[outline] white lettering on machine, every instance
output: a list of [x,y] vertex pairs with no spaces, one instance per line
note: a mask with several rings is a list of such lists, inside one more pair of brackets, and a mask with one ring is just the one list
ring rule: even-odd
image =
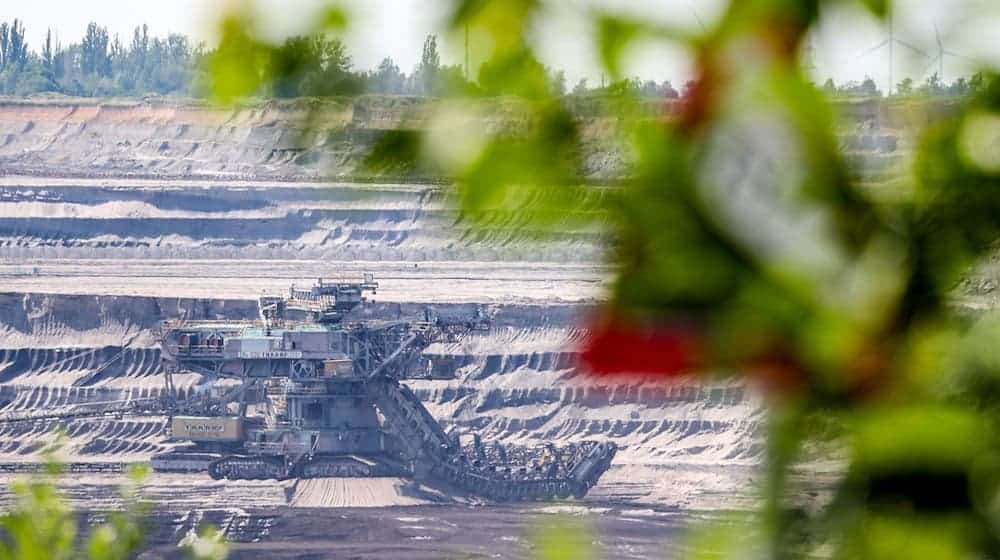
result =
[[260,352],[239,352],[237,357],[243,359],[266,359],[270,358],[277,359],[301,359],[304,354],[300,351],[264,351]]

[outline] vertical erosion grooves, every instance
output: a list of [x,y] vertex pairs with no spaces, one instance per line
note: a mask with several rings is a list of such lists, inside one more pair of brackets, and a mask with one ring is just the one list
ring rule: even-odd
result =
[[6,388],[28,388],[36,387],[55,390],[75,388],[126,388],[152,390],[162,384],[160,353],[158,348],[129,348],[118,346],[106,346],[93,348],[24,348],[0,349],[0,384]]
[[[55,442],[53,436],[57,430],[64,435],[63,450],[70,461],[120,462],[147,459],[150,455],[167,449],[163,442],[165,420],[158,416],[126,415],[74,418],[74,414],[99,404],[121,403],[122,409],[133,403],[159,398],[163,386],[159,350],[155,348],[124,348],[117,345],[92,348],[24,348],[0,349],[0,419],[29,417],[35,414],[65,415],[65,418],[0,423],[0,456],[10,460],[29,457]],[[182,390],[191,390],[182,380]]]
[[566,444],[589,439],[612,441],[621,449],[616,463],[676,463],[714,465],[753,465],[759,462],[763,449],[761,431],[765,418],[760,398],[738,382],[707,382],[691,379],[666,383],[653,380],[621,379],[592,379],[581,377],[576,369],[577,357],[574,349],[582,333],[571,327],[510,326],[453,345],[431,347],[432,363],[445,363],[455,368],[456,379],[444,381],[414,381],[409,383],[434,416],[443,422],[446,429],[479,433],[484,440],[513,444],[555,443]]

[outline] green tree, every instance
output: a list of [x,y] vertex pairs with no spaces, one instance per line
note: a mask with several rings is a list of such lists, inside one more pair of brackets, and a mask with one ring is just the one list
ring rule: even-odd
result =
[[441,66],[437,43],[437,36],[432,34],[426,37],[422,49],[421,60],[414,73],[421,87],[421,93],[424,95],[435,95],[438,91],[438,74]]
[[390,57],[385,57],[379,64],[369,81],[370,90],[374,92],[388,94],[399,94],[403,93],[405,85],[406,77],[400,70],[400,69]]
[[84,75],[95,75],[101,77],[111,76],[111,62],[108,44],[109,39],[106,27],[100,27],[94,22],[89,22],[86,31],[80,46],[81,53],[80,68]]
[[15,19],[9,24],[5,22],[0,23],[0,70],[12,68],[16,71],[21,69],[26,63],[28,59],[28,48],[25,39],[25,30],[23,24],[17,19]]
[[906,77],[896,85],[896,95],[904,97],[912,95],[913,91],[913,81],[910,77]]
[[116,70],[116,80],[123,91],[136,92],[143,90],[148,82],[147,62],[150,46],[147,24],[135,27],[123,61]]
[[55,78],[55,69],[54,65],[56,53],[53,46],[51,29],[47,29],[46,38],[41,55],[43,66],[48,76],[53,79]]
[[0,22],[0,71],[7,66],[9,58],[10,41],[10,25],[6,22]]
[[837,87],[836,95],[848,97],[867,98],[877,98],[882,96],[882,92],[878,88],[876,84],[872,78],[866,75],[863,81],[859,82],[855,81],[849,81]]
[[919,87],[919,93],[926,96],[941,96],[944,92],[943,84],[938,74],[935,72],[926,78],[925,82]]
[[316,76],[321,75],[324,71],[323,64],[321,59],[322,39],[305,37],[299,37],[288,38],[272,54],[270,64],[274,67],[269,71],[282,77],[271,84],[271,94],[277,97],[295,97],[302,95],[304,91],[312,91],[324,85]]
[[944,88],[948,96],[963,96],[969,94],[969,87],[968,83],[964,77],[959,77],[951,84]]
[[310,58],[318,62],[313,72],[308,72],[304,75],[300,89],[300,94],[309,95],[351,95],[356,94],[364,90],[364,82],[362,77],[352,71],[352,59],[348,53],[345,45],[340,39],[319,37],[307,48],[311,53]]
[[860,86],[858,93],[862,96],[867,97],[880,97],[881,93],[873,79],[866,75]]
[[462,65],[457,64],[452,65],[441,65],[437,72],[437,84],[435,94],[439,96],[460,95],[478,95],[480,91],[476,84],[471,83],[466,79],[465,70]]
[[669,80],[664,80],[659,87],[659,94],[663,97],[670,99],[675,99],[680,96],[679,92],[674,88]]
[[977,72],[968,80],[968,90],[970,94],[980,94],[984,91],[986,83],[986,76],[981,72]]
[[565,95],[567,87],[565,73],[563,70],[555,70],[549,69],[547,72],[550,89],[552,96],[561,97]]

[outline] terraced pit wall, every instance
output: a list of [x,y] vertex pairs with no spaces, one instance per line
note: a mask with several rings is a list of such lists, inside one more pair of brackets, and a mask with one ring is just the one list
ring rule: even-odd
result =
[[[440,100],[395,96],[366,96],[351,98],[258,101],[230,108],[214,107],[203,102],[166,99],[132,100],[105,100],[62,98],[0,100],[0,168],[4,174],[89,177],[113,177],[287,179],[347,178],[373,180],[361,163],[376,139],[387,131],[420,129],[442,108]],[[850,151],[885,153],[896,151],[895,139],[906,141],[906,131],[913,131],[954,112],[956,102],[947,100],[921,101],[837,100],[833,106],[841,118],[843,145]],[[566,98],[570,110],[576,115],[583,144],[584,177],[597,180],[612,180],[628,174],[631,149],[621,134],[621,121],[612,102],[598,98]],[[525,124],[525,108],[510,100],[493,99],[471,102],[478,115],[469,125],[490,134],[515,132]],[[629,119],[670,119],[680,101],[646,100]],[[442,180],[415,172],[411,175],[379,180]],[[314,127],[308,131],[302,128],[307,119]]]
[[[319,102],[269,102],[221,111],[196,103],[157,101],[13,101],[0,103],[0,247],[0,411],[46,410],[73,403],[156,397],[163,383],[153,329],[160,320],[173,317],[243,319],[257,316],[255,300],[261,293],[282,294],[290,284],[309,285],[318,277],[353,277],[372,270],[381,285],[372,314],[383,317],[422,316],[424,307],[461,314],[481,304],[494,315],[494,328],[454,344],[429,347],[427,357],[456,372],[455,380],[411,382],[412,388],[444,426],[491,441],[532,444],[609,438],[622,448],[612,467],[587,499],[668,508],[733,509],[751,499],[765,416],[758,399],[743,385],[721,383],[582,380],[574,367],[585,316],[604,298],[614,270],[602,263],[607,234],[599,226],[568,229],[543,241],[502,226],[465,229],[446,190],[438,185],[365,177],[365,182],[315,181],[318,177],[355,175],[370,144],[384,131],[416,127],[434,110],[433,102],[402,97],[322,101],[323,134],[302,135],[296,123]],[[862,102],[845,105],[841,142],[847,156],[863,158],[874,176],[898,165],[912,150],[912,140],[902,127],[926,114],[918,107],[897,107]],[[159,417],[114,417],[67,421],[68,451],[86,461],[143,461],[169,446]],[[600,104],[582,100],[573,108],[581,118],[587,176],[609,180],[628,174],[628,150],[617,136],[618,125],[602,116]],[[166,502],[188,509],[237,496],[240,503],[254,503],[265,487],[222,485],[202,478],[158,478]],[[52,436],[55,422],[0,427],[0,461],[27,461]],[[521,122],[514,108],[494,102],[482,125],[491,131],[513,131]],[[194,391],[200,380],[194,374],[176,380],[182,391]],[[640,118],[660,118],[658,104]],[[267,485],[268,497],[283,491]]]
[[[732,481],[710,477],[716,485],[680,484],[663,473],[681,471],[705,473],[735,468],[740,476],[748,476],[762,451],[759,433],[764,419],[757,399],[742,386],[725,384],[631,382],[582,380],[576,370],[576,348],[583,334],[577,322],[589,310],[580,304],[488,305],[493,324],[490,331],[471,335],[455,343],[433,345],[424,353],[427,359],[456,373],[453,380],[423,380],[407,382],[446,429],[479,434],[484,441],[533,445],[596,439],[615,441],[622,449],[606,481],[595,490],[595,496],[652,503],[665,501],[676,504],[724,490]],[[3,321],[0,354],[0,413],[46,410],[82,403],[156,398],[164,388],[158,347],[150,331],[163,319],[179,317],[245,319],[257,314],[253,301],[133,297],[0,294]],[[164,418],[126,415],[120,418],[87,418],[65,421],[66,452],[72,460],[87,462],[143,461],[171,446],[163,437]],[[27,460],[50,439],[55,422],[0,426],[0,461]],[[368,318],[421,318],[427,305],[382,302],[356,315]],[[435,312],[444,317],[471,316],[477,305],[435,304]],[[180,374],[174,378],[181,395],[196,391],[202,378],[194,374]]]
[[[387,130],[420,129],[439,108],[439,101],[393,96],[373,96],[348,99],[269,101],[222,109],[199,102],[65,99],[40,101],[20,100],[0,101],[0,167],[8,174],[90,177],[140,177],[276,179],[296,180],[341,177],[360,178],[366,174],[361,163],[376,139]],[[614,142],[616,119],[595,115],[581,119],[588,177],[613,177],[621,171],[623,157]],[[491,133],[516,130],[525,120],[523,111],[511,102],[483,101],[483,116],[471,125]],[[412,175],[395,179],[432,181],[439,178]],[[307,120],[314,128],[305,130]]]

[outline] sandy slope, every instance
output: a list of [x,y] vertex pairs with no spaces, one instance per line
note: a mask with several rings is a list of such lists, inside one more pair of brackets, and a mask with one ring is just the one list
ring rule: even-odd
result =
[[[229,108],[214,107],[204,103],[169,100],[108,100],[64,99],[40,101],[0,99],[0,163],[9,171],[49,174],[71,173],[88,176],[131,176],[241,178],[305,178],[351,175],[361,172],[363,159],[382,132],[422,126],[438,109],[439,100],[393,96],[366,96],[353,99],[301,100],[278,100]],[[623,165],[623,149],[613,142],[618,120],[595,115],[580,115],[585,164],[589,175],[605,177]],[[483,100],[484,110],[470,125],[489,132],[500,132],[520,126],[523,111],[505,100]],[[314,117],[306,130],[306,115]]]
[[[89,402],[155,398],[162,389],[162,373],[153,330],[164,317],[245,319],[256,315],[254,299],[262,293],[283,293],[290,284],[309,285],[318,277],[357,277],[369,270],[381,282],[370,316],[422,318],[427,304],[440,313],[470,316],[479,305],[493,318],[493,329],[453,343],[433,345],[424,355],[436,365],[456,370],[455,380],[411,382],[411,387],[446,428],[507,444],[571,443],[585,439],[608,439],[621,447],[613,467],[587,500],[655,508],[724,509],[746,503],[761,452],[759,433],[763,420],[758,399],[738,385],[595,382],[581,379],[573,366],[583,320],[608,290],[613,269],[599,264],[602,235],[598,230],[571,228],[540,243],[500,228],[469,233],[456,225],[456,215],[435,187],[389,185],[299,185],[275,182],[8,179],[0,182],[0,370],[0,413],[61,409]],[[172,507],[203,508],[217,502],[260,506],[344,507],[422,504],[441,499],[426,489],[415,489],[396,480],[221,483],[205,478],[155,475],[149,489]],[[162,437],[162,418],[109,418],[68,421],[65,453],[76,461],[142,461],[172,445]],[[55,423],[0,427],[0,461],[28,461],[52,436]],[[99,478],[75,482],[73,496],[115,495]],[[201,379],[191,374],[175,380],[182,394],[197,390]]]

